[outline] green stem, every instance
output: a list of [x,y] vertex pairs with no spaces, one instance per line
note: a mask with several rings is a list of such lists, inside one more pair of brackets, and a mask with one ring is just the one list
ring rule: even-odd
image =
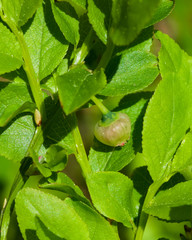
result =
[[78,162],[82,170],[83,174],[85,177],[86,178],[88,174],[92,171],[90,166],[89,163],[86,152],[84,146],[79,129],[78,125],[76,123],[76,127],[72,130],[72,132],[76,145],[76,155],[75,153]]
[[135,240],[142,240],[144,232],[145,227],[148,219],[148,214],[146,214],[143,210],[144,207],[148,205],[151,200],[152,200],[159,188],[162,184],[161,182],[154,182],[149,188],[144,202],[142,210],[140,215],[139,224],[136,234]]
[[108,63],[112,56],[114,48],[115,47],[111,39],[109,38],[107,43],[107,47],[97,67],[95,71],[97,71],[101,69],[102,68],[104,68],[105,69],[108,64]]
[[92,96],[91,99],[97,106],[100,110],[102,113],[102,114],[106,115],[105,114],[109,113],[109,111],[103,104],[99,99],[94,96]]
[[159,189],[162,185],[162,184],[166,182],[171,178],[173,174],[170,174],[170,166],[168,165],[166,170],[163,176],[158,180],[152,183],[149,188],[146,196],[145,199],[141,212],[139,222],[138,228],[136,233],[135,240],[142,240],[146,224],[147,224],[148,216],[143,210],[144,209],[149,205],[151,201],[154,197]]
[[88,34],[80,49],[79,50],[75,55],[72,65],[74,65],[81,64],[84,60],[85,58],[88,54],[90,50],[93,46],[93,41],[94,37],[93,30],[91,29]]
[[23,32],[16,27],[14,23],[13,23],[5,16],[1,14],[2,19],[7,23],[10,28],[17,38],[22,50],[22,54],[24,61],[24,68],[26,72],[31,90],[36,104],[41,114],[42,120],[44,123],[46,119],[46,114],[45,109],[43,96],[40,85],[40,81],[37,79],[32,63],[30,55],[28,49],[27,45],[24,38]]

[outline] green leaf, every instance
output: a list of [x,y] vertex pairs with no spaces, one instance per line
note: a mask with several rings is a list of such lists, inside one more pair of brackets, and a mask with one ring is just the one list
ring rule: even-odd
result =
[[133,41],[149,21],[151,18],[155,9],[156,9],[159,3],[159,0],[154,1],[148,0],[138,2],[137,0],[129,0],[131,1],[123,0],[113,0],[112,11],[112,25],[110,31],[110,35],[115,45],[127,45]]
[[38,156],[35,151],[31,148],[30,150],[29,148],[30,155],[32,158],[34,162],[36,167],[37,167],[39,171],[44,177],[48,177],[51,176],[52,172],[51,171],[46,165],[46,164],[41,163],[41,160],[40,162]]
[[191,216],[192,194],[191,190],[192,186],[192,180],[189,181],[180,183],[179,183],[173,187],[164,191],[160,191],[144,210],[148,214],[156,216],[163,219],[175,221],[182,221],[191,220]]
[[37,226],[36,225],[36,217],[38,217],[41,221],[52,233],[61,238],[72,240],[76,239],[83,240],[81,239],[89,240],[89,234],[86,225],[73,209],[68,206],[65,202],[52,195],[45,193],[41,191],[30,188],[25,188],[20,191],[17,196],[16,201],[16,211],[20,229],[24,239],[27,239],[27,233],[31,231],[36,230]]
[[51,74],[53,70],[57,67],[62,60],[65,55],[68,48],[67,43],[54,20],[52,15],[50,3],[46,0],[42,7],[38,9],[36,14],[31,25],[24,27],[28,27],[28,28],[25,34],[25,39],[28,46],[33,66],[36,74],[39,80],[41,80]]
[[62,75],[68,71],[68,59],[63,59],[61,63],[59,65],[57,69],[57,73],[58,75]]
[[123,174],[116,172],[98,172],[89,175],[87,179],[87,183],[90,194],[94,205],[99,212],[105,216],[109,218],[117,221],[122,223],[128,227],[133,227],[133,223],[134,217],[136,217],[138,213],[138,203],[139,195],[133,188],[133,184],[131,180]]
[[114,240],[118,240],[119,238],[117,234],[115,232],[112,227],[107,220],[106,221],[103,217],[90,207],[83,203],[78,201],[74,201],[69,198],[68,197],[65,201],[68,205],[68,206],[72,207],[86,224],[89,232],[90,239],[93,240],[109,240],[107,239]]
[[148,106],[144,119],[143,142],[143,151],[145,159],[147,162],[148,168],[153,180],[159,179],[163,174],[168,164],[171,160],[180,142],[185,135],[186,130],[190,127],[191,123],[192,109],[192,105],[190,104],[192,96],[192,86],[191,65],[189,56],[181,50],[177,44],[166,35],[159,32],[157,36],[161,41],[162,47],[159,55],[160,67],[160,71],[163,79],[159,84]]
[[141,43],[129,49],[117,54],[116,56],[111,59],[106,70],[107,78],[109,82],[106,86],[101,92],[102,95],[110,96],[114,96],[123,95],[139,91],[146,87],[154,81],[157,76],[159,72],[157,66],[157,61],[155,56],[150,53],[150,47],[152,43],[151,38],[143,43]]
[[90,205],[90,203],[89,201],[84,195],[80,188],[76,185],[74,183],[68,176],[61,172],[58,173],[47,179],[47,181],[42,183],[42,180],[40,186],[41,188],[54,190],[66,193],[70,196],[89,205]]
[[147,23],[146,27],[153,25],[158,22],[164,19],[165,18],[170,14],[173,9],[174,5],[174,0],[161,0],[159,6],[158,6],[149,22]]
[[44,143],[47,149],[50,145],[55,144],[57,144],[56,143],[66,150],[66,151],[68,155],[71,154],[76,153],[76,147],[74,139],[72,133],[72,129],[76,126],[76,122],[74,118],[71,115],[65,116],[61,108],[57,106],[55,106],[56,112],[55,111],[51,117],[51,122],[49,126],[50,127],[45,130],[45,143]]
[[106,78],[104,73],[103,70],[99,71],[95,73],[94,74],[85,69],[81,68],[74,68],[69,71],[63,75],[58,77],[57,78],[57,82],[59,91],[59,95],[61,103],[66,114],[68,114],[76,110],[90,100],[90,98],[101,90],[104,86],[106,82]]
[[192,166],[192,132],[188,132],[185,137],[182,141],[181,144],[178,149],[175,156],[174,157],[172,164],[172,172],[176,171],[180,172],[187,168],[189,167],[187,166]]
[[56,171],[61,171],[66,167],[68,158],[67,160],[66,150],[64,150],[60,145],[54,144],[56,145],[51,145],[47,150],[45,158],[48,165],[51,170],[51,171],[58,172]]
[[19,161],[24,157],[32,138],[35,130],[35,128],[33,124],[33,117],[29,116],[21,116],[15,120],[10,126],[2,128],[0,128],[0,144],[1,148],[0,151],[0,155],[4,156],[10,160]]
[[77,46],[78,43],[80,38],[79,33],[79,21],[77,20],[77,16],[74,9],[73,9],[69,3],[65,2],[61,2],[57,3],[53,1],[55,0],[51,0],[53,15],[54,13],[54,17],[61,31],[67,40],[68,41],[74,45]]
[[[37,217],[35,219],[36,229],[37,229],[36,233],[38,237],[39,240],[61,240],[64,239],[57,236],[48,229],[41,220]],[[33,235],[32,234],[32,239],[36,238]]]
[[[18,117],[10,122],[10,124],[5,127],[0,128],[0,143],[1,147],[0,151],[0,155],[4,156],[9,159],[19,161],[23,158],[34,133],[34,127],[33,120],[31,116],[26,116],[18,115]],[[1,82],[0,85],[1,90],[0,93],[0,121],[3,126],[7,121],[12,119],[16,115],[19,108],[21,109],[25,104],[27,102],[32,101],[27,88],[26,84],[23,82],[14,82],[7,85],[6,88]]]
[[34,111],[36,107],[34,103],[28,102],[24,102],[26,103],[22,104],[19,108],[17,104],[15,105],[9,105],[4,111],[0,117],[0,127],[4,127],[5,126],[15,117],[19,114],[21,113],[28,112],[34,113]]
[[[32,101],[25,83],[13,83],[15,82],[11,83],[6,87],[1,89],[0,94],[0,127],[3,127],[15,117],[20,113],[29,111],[30,112],[34,112],[35,108],[35,104],[30,102],[31,101]],[[0,83],[0,88],[3,87],[3,83]]]
[[6,1],[8,0],[2,0],[3,10],[6,17],[8,17],[8,19],[12,21],[19,27],[20,27],[25,24],[28,20],[28,19],[32,17],[36,10],[40,5],[42,2],[42,0],[29,0],[31,1],[25,0],[12,0]]
[[100,39],[105,45],[107,43],[108,31],[108,30],[110,19],[112,1],[110,0],[105,1],[101,0],[97,1],[93,0],[88,0],[88,15],[90,23],[92,24],[93,28]]
[[129,117],[131,121],[131,138],[128,142],[124,147],[111,147],[103,144],[99,142],[95,139],[92,147],[89,154],[89,160],[91,167],[94,172],[101,171],[119,171],[133,160],[135,156],[136,151],[140,150],[141,140],[142,121],[144,108],[149,98],[149,94],[134,94],[126,97],[121,100],[119,107],[114,110],[116,111],[126,113]]
[[86,0],[57,0],[59,1],[63,1],[67,2],[71,4],[71,6],[73,6],[78,16],[79,16],[83,15],[86,11]]
[[4,73],[12,71],[17,69],[21,67],[23,63],[21,50],[19,45],[14,35],[10,32],[8,28],[0,22],[0,60],[1,58],[0,65],[0,74],[4,74]]

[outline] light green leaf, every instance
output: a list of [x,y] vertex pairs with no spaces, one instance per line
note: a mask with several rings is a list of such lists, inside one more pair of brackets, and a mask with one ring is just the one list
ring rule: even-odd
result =
[[192,84],[191,65],[189,56],[181,50],[177,44],[166,35],[159,32],[157,36],[161,41],[162,47],[159,56],[161,74],[163,79],[158,86],[148,106],[144,119],[143,142],[143,151],[145,159],[147,162],[148,168],[153,180],[156,180],[162,176],[165,170],[167,165],[171,160],[180,142],[185,135],[186,130],[190,127],[192,114],[192,105],[190,104],[192,96]]
[[25,0],[2,0],[3,10],[6,17],[8,17],[8,19],[12,21],[19,27],[20,27],[26,23],[28,19],[32,17],[36,10],[40,5],[42,2],[42,0],[29,0],[31,1]]
[[89,175],[87,179],[87,183],[90,194],[94,205],[99,212],[108,218],[113,219],[124,224],[125,226],[129,227],[133,227],[133,222],[138,213],[139,203],[139,195],[133,188],[133,184],[131,180],[123,174],[116,172],[98,172]]
[[54,13],[54,17],[61,31],[67,40],[68,41],[74,45],[78,46],[77,45],[78,43],[80,38],[79,33],[79,22],[76,15],[75,10],[71,7],[69,3],[65,2],[61,2],[57,3],[53,0],[51,0],[53,15]]
[[158,22],[162,20],[168,16],[171,12],[172,11],[174,6],[174,1],[176,0],[161,0],[159,5],[156,10],[155,10],[153,15],[149,22],[147,23],[146,27],[153,25]]
[[133,41],[137,36],[151,18],[160,1],[158,0],[154,1],[148,0],[138,2],[137,0],[113,0],[112,11],[112,25],[110,31],[110,35],[115,45],[127,45]]
[[57,73],[58,75],[62,75],[68,71],[68,59],[63,59],[61,63],[60,64],[57,69]]
[[192,132],[188,132],[185,137],[182,141],[181,144],[178,149],[175,156],[174,157],[172,164],[172,172],[176,171],[180,172],[185,169],[192,165]]
[[20,191],[17,196],[16,201],[16,211],[20,229],[24,239],[27,239],[27,232],[33,231],[37,228],[35,219],[38,217],[41,221],[52,233],[61,238],[72,240],[77,239],[75,240],[80,240],[84,239],[86,240],[90,240],[88,231],[86,225],[74,210],[74,209],[69,207],[65,202],[54,196],[35,189],[29,188],[25,188]]
[[182,221],[191,220],[191,216],[192,194],[192,180],[189,181],[180,183],[179,183],[173,187],[167,190],[161,191],[160,191],[144,210],[148,214],[156,216],[163,219],[175,221]]
[[25,39],[29,48],[29,52],[31,57],[33,66],[36,74],[39,80],[41,80],[51,74],[53,70],[57,67],[62,60],[65,55],[68,48],[67,43],[54,20],[53,21],[53,16],[51,10],[50,3],[46,0],[42,7],[38,9],[32,23],[25,33]]
[[84,195],[80,188],[76,185],[74,183],[67,175],[61,172],[58,173],[47,179],[47,181],[43,183],[41,183],[40,187],[46,189],[50,189],[66,193],[70,196],[89,205],[90,205],[90,203],[89,201]]
[[6,26],[1,23],[3,22],[0,22],[0,60],[1,58],[0,65],[0,74],[4,74],[4,73],[12,71],[18,69],[16,68],[20,68],[23,63],[21,50],[19,45],[15,37]]
[[90,100],[91,97],[96,94],[103,88],[106,83],[106,78],[104,73],[103,70],[99,71],[95,73],[94,74],[85,69],[81,68],[74,68],[69,71],[63,75],[58,77],[57,78],[57,82],[59,91],[59,95],[61,103],[66,114],[68,114],[76,110]]
[[141,43],[123,52],[119,53],[113,58],[111,60],[106,70],[107,78],[109,79],[109,83],[106,86],[100,93],[107,96],[114,96],[123,95],[135,92],[141,90],[146,87],[154,81],[157,76],[159,72],[157,66],[157,61],[154,55],[150,53],[150,48],[148,51],[148,46],[152,44],[152,40],[150,39],[142,43]]
[[126,97],[121,100],[119,107],[114,110],[116,111],[126,113],[129,117],[131,121],[131,138],[125,146],[121,147],[111,147],[103,144],[99,142],[95,139],[92,147],[89,154],[89,160],[91,167],[94,172],[101,171],[119,171],[133,160],[137,151],[140,150],[141,140],[142,121],[144,108],[150,96],[151,95],[145,94],[134,94]]
[[[62,240],[64,239],[57,236],[48,229],[41,220],[37,217],[35,218],[36,230],[37,228],[36,233],[39,240]],[[34,235],[31,236],[33,240],[35,237],[34,238],[35,232],[34,234]]]
[[115,232],[112,227],[107,220],[106,221],[103,217],[90,207],[83,203],[78,201],[74,201],[69,198],[68,197],[65,201],[67,204],[69,206],[75,210],[76,212],[86,224],[89,232],[90,239],[93,240],[118,240],[119,238],[117,234]]
[[112,0],[104,0],[106,1],[100,0],[96,0],[98,1],[92,0],[88,0],[88,14],[89,20],[93,27],[93,28],[100,39],[105,45],[107,42],[108,29],[109,25],[111,10]]

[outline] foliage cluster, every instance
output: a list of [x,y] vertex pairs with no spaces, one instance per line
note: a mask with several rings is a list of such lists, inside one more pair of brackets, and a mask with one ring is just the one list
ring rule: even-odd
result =
[[[142,240],[148,216],[153,216],[168,222],[176,222],[191,221],[192,190],[192,135],[191,131],[192,113],[192,59],[168,36],[159,31],[154,33],[153,25],[168,16],[174,6],[174,2],[170,0],[147,0],[143,1],[129,0],[29,0],[0,0],[0,147],[0,159],[17,162],[20,167],[1,211],[1,240],[6,240],[12,215],[15,211],[23,239],[57,240],[61,239],[74,240],[117,240],[121,238],[117,228],[121,224],[129,230],[129,239]],[[80,133],[76,113],[85,110],[92,116],[87,122],[91,135],[95,121],[100,115],[99,108],[104,114],[107,107],[110,111],[128,114],[131,122],[131,135],[129,141],[123,146],[114,147],[105,145],[94,138],[87,153]],[[90,197],[85,197],[81,189],[63,172],[72,154],[74,155],[81,168]],[[154,38],[162,44],[157,58],[151,51]],[[158,84],[157,78],[160,73],[161,79]]]

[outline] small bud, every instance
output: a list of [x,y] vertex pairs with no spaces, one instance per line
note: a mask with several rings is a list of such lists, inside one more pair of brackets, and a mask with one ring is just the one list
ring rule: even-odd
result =
[[42,125],[41,124],[41,114],[38,109],[35,109],[34,116],[35,122],[37,125],[38,126]]
[[106,114],[105,114],[101,120],[96,124],[95,129],[95,137],[101,142],[107,145],[112,146],[124,146],[127,141],[130,137],[131,131],[131,123],[129,118],[126,114],[122,113],[114,113],[110,112]]

